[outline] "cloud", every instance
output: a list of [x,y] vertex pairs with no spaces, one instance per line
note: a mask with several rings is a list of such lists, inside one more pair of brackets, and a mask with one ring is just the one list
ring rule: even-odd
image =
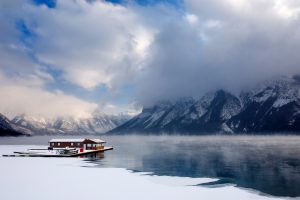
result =
[[175,99],[181,96],[198,96],[208,91],[222,88],[234,92],[241,90],[259,82],[274,76],[300,73],[300,58],[298,54],[300,47],[299,9],[300,1],[276,0],[272,1],[266,0],[255,0],[251,1],[241,0],[225,0],[221,2],[216,0],[185,0],[186,11],[180,18],[176,15],[172,17],[173,21],[167,21],[160,29],[150,47],[149,56],[145,62],[146,66],[139,80],[139,99],[144,105],[160,99]]
[[119,78],[124,78],[123,74],[127,74],[127,78],[134,71],[145,54],[145,50],[150,42],[151,34],[144,25],[140,22],[139,17],[132,9],[119,5],[115,5],[102,1],[96,1],[92,3],[83,0],[69,1],[58,0],[54,10],[45,6],[32,6],[26,10],[26,23],[30,29],[36,36],[36,38],[32,45],[32,48],[40,62],[53,66],[62,70],[64,79],[83,88],[89,89],[93,89],[100,85],[104,85],[110,88],[115,86]]
[[135,102],[129,103],[131,104],[122,105],[118,105],[107,102],[105,103],[101,103],[98,108],[98,112],[99,110],[102,114],[103,113],[114,115],[122,114],[132,116],[134,116],[138,114],[142,111],[142,107],[138,104]]
[[[0,101],[0,111],[10,116],[23,113],[50,117],[68,115],[79,117],[85,117],[93,112],[97,108],[103,104],[109,104],[106,100],[99,103],[99,99],[94,99],[94,103],[87,102],[72,95],[72,91],[79,87],[92,91],[100,85],[104,85],[112,91],[116,89],[116,85],[120,85],[130,79],[134,67],[139,65],[141,58],[145,56],[145,50],[149,44],[148,39],[152,36],[139,21],[134,12],[127,8],[100,1],[89,3],[83,0],[75,1],[57,1],[55,8],[50,8],[43,4],[37,5],[30,1],[13,1],[0,3],[1,14],[0,23],[1,28],[0,35],[0,68],[2,77],[0,90],[6,98]],[[109,114],[116,114],[118,109],[123,113],[127,107],[131,114],[132,109],[124,105],[114,105],[114,109],[101,108]],[[65,81],[70,85],[67,92],[60,91],[59,83],[52,82]],[[54,84],[57,88],[51,88]]]
[[[201,96],[203,93],[221,88],[236,92],[253,85],[260,81],[279,75],[299,74],[300,28],[299,24],[300,4],[299,0],[223,0],[183,0],[182,6],[173,6],[168,3],[140,5],[130,1],[120,4],[114,4],[104,1],[93,1],[77,0],[71,1],[57,0],[55,6],[49,7],[43,4],[36,5],[31,1],[15,1],[0,2],[0,68],[2,72],[3,85],[1,87],[2,95],[10,97],[4,100],[0,111],[13,112],[30,112],[42,115],[60,115],[64,113],[83,116],[95,109],[96,104],[108,112],[135,108],[135,106],[127,106],[119,99],[126,99],[127,103],[137,102],[145,106],[162,99],[174,99],[184,96]],[[87,91],[97,93],[99,88],[103,89],[101,97],[90,103],[72,95],[74,91]],[[42,102],[52,103],[54,107],[44,108]]]
[[20,41],[20,37],[21,33],[16,29],[16,22],[21,14],[22,11],[18,12],[17,11],[22,9],[23,2],[19,1],[2,1],[0,4],[0,61],[1,59],[0,65],[0,69],[14,73],[18,72],[19,73],[29,73],[37,68],[37,65],[30,60],[29,56],[30,50]]
[[36,80],[28,78],[29,79],[8,79],[2,72],[0,75],[0,92],[3,96],[0,100],[0,108],[1,112],[9,117],[13,117],[17,115],[25,113],[34,116],[41,117],[39,116],[50,118],[61,116],[71,116],[81,118],[89,117],[92,112],[97,108],[97,104],[93,103],[86,102],[75,97],[70,95],[67,95],[60,91],[51,92],[44,90],[41,86],[35,84]]

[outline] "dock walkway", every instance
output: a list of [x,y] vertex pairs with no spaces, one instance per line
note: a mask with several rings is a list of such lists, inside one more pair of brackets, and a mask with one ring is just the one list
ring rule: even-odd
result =
[[113,147],[104,147],[103,149],[93,150],[87,150],[83,152],[81,152],[74,154],[60,154],[62,155],[56,154],[39,154],[24,152],[13,152],[16,154],[8,155],[3,155],[1,156],[8,157],[79,157],[85,155],[101,152],[107,151],[109,150],[113,150]]

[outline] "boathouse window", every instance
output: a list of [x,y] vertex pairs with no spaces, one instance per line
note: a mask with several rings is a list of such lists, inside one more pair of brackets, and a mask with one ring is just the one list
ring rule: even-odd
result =
[[71,146],[73,146],[73,143],[71,143]]
[[60,146],[60,143],[58,143],[58,146]]
[[87,147],[91,147],[91,144],[87,144]]
[[54,143],[51,143],[51,146],[54,146]]
[[78,146],[80,146],[80,143],[77,143]]

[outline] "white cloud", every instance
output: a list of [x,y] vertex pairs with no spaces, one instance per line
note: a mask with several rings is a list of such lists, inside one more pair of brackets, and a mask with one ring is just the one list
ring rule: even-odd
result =
[[67,95],[60,91],[52,92],[47,91],[42,88],[40,84],[35,84],[36,80],[35,79],[8,79],[2,72],[0,75],[0,92],[3,96],[0,100],[0,109],[2,113],[10,117],[14,117],[16,115],[25,113],[34,116],[40,116],[52,118],[52,117],[65,116],[72,116],[82,118],[89,117],[92,112],[97,108],[97,104],[93,103],[86,102],[75,97],[70,95]]
[[92,89],[99,85],[103,84],[113,88],[115,80],[120,78],[126,72],[128,76],[133,71],[137,69],[136,67],[144,56],[151,41],[152,33],[141,22],[133,9],[126,7],[115,5],[101,1],[97,1],[93,3],[88,3],[84,0],[68,1],[58,0],[56,9],[50,9],[46,7],[40,7],[32,6],[26,10],[26,20],[29,25],[34,24],[31,28],[38,37],[33,44],[33,49],[40,61],[51,65],[58,68],[63,71],[63,76],[66,80],[85,88]]
[[197,23],[198,21],[198,17],[196,15],[188,13],[188,14],[185,15],[185,17],[188,23],[192,24],[192,25]]
[[[4,99],[2,109],[16,108],[23,112],[33,110],[38,114],[51,114],[48,109],[42,108],[37,99],[42,99],[46,102],[55,102],[52,109],[56,116],[64,112],[76,115],[85,115],[95,107],[95,105],[62,93],[49,92],[45,89],[47,84],[56,80],[55,74],[51,74],[42,68],[43,64],[49,65],[61,73],[59,78],[71,85],[97,92],[95,88],[100,85],[105,85],[109,89],[103,102],[96,102],[101,105],[105,102],[106,106],[101,107],[108,112],[122,111],[131,108],[112,104],[112,99],[123,98],[124,91],[118,91],[128,84],[138,89],[138,95],[131,98],[144,104],[165,98],[177,98],[181,96],[196,96],[210,90],[220,88],[236,91],[272,76],[300,73],[298,52],[300,51],[300,33],[299,22],[300,2],[296,0],[190,0],[184,0],[185,10],[179,10],[166,4],[142,7],[131,2],[125,6],[116,5],[102,1],[88,2],[84,0],[65,1],[59,0],[55,9],[33,5],[31,1],[12,1],[0,3],[0,68],[6,78],[1,88],[10,98],[10,102]],[[16,19],[21,19],[34,34],[34,38],[30,38],[27,46],[21,41],[20,33],[15,26]],[[37,98],[30,99],[24,93],[31,94]],[[60,102],[68,105],[64,111]],[[18,93],[9,90],[6,88],[15,89]],[[21,99],[29,104],[22,103]],[[38,62],[31,57],[37,58]]]
[[170,99],[177,98],[181,96],[198,96],[208,91],[222,88],[235,92],[274,76],[295,74],[300,73],[298,52],[300,51],[300,19],[298,13],[300,1],[282,0],[278,1],[266,0],[254,0],[250,1],[242,0],[184,0],[186,12],[180,19],[177,15],[167,17],[173,19],[166,22],[160,29],[151,46],[145,69],[139,81],[139,100],[147,104],[163,98]]
[[282,17],[287,19],[292,18],[296,19],[298,17],[300,10],[300,5],[296,3],[294,2],[296,1],[291,1],[287,2],[286,0],[275,0],[274,4],[274,8],[277,13]]
[[114,115],[123,114],[131,116],[134,116],[138,114],[142,111],[142,107],[135,102],[129,103],[131,104],[118,105],[109,102],[105,103],[101,103],[97,109],[103,113]]
[[[1,80],[0,92],[7,98],[2,98],[0,102],[0,112],[12,117],[17,114],[23,113],[47,117],[64,116],[88,117],[96,108],[99,110],[103,103],[95,99],[95,103],[89,103],[74,96],[63,93],[59,88],[55,92],[47,90],[47,84],[55,81],[55,74],[51,74],[44,69],[43,64],[49,65],[62,73],[61,78],[68,82],[92,91],[96,87],[103,84],[112,89],[132,78],[134,71],[139,70],[140,63],[145,56],[152,39],[152,32],[140,22],[138,17],[132,9],[107,3],[103,1],[98,1],[91,4],[84,0],[68,1],[58,0],[56,9],[51,9],[46,6],[36,6],[30,1],[13,1],[0,3],[0,37],[0,64]],[[116,114],[122,112],[131,114],[137,111],[129,106],[108,104],[113,106],[101,107],[105,113]],[[34,34],[32,38],[25,35],[17,28],[28,28]],[[17,27],[19,22],[24,23],[26,27]],[[37,57],[38,62],[32,58]]]
[[18,9],[22,10],[21,7],[22,3],[17,1],[1,1],[0,4],[0,64],[0,69],[12,72],[25,73],[29,73],[37,69],[39,67],[33,63],[29,56],[30,50],[20,41],[20,37],[21,33],[16,29],[16,22],[23,11],[17,12]]

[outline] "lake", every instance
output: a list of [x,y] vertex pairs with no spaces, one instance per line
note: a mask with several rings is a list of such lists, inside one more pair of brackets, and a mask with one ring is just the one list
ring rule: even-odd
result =
[[[89,156],[84,158],[1,158],[0,165],[12,174],[21,169],[23,165],[29,168],[41,165],[37,170],[43,168],[55,171],[60,171],[60,166],[76,166],[76,170],[92,170],[94,174],[111,174],[112,179],[119,179],[125,177],[123,181],[130,177],[151,179],[152,186],[163,183],[169,187],[174,183],[179,182],[180,189],[175,187],[172,193],[181,189],[189,195],[195,192],[196,197],[190,195],[188,199],[194,199],[201,198],[207,192],[212,192],[212,195],[220,195],[214,199],[222,199],[224,194],[233,199],[248,199],[273,198],[300,197],[300,137],[296,136],[142,136],[131,135],[127,136],[102,136],[109,146],[113,146],[114,150]],[[0,138],[0,154],[11,152],[17,149],[25,149],[34,146],[46,145],[51,138],[62,138],[59,136],[36,136],[32,137],[20,137],[16,138],[10,137]],[[12,178],[18,182],[24,182],[30,174],[30,170],[27,175],[23,174]],[[120,187],[132,184],[132,187],[137,187],[138,181],[133,180]],[[15,183],[10,187],[6,184],[1,188],[6,187],[8,189],[17,187]],[[69,136],[69,138],[86,137],[96,137],[94,136]],[[245,196],[236,196],[240,191],[245,192]],[[109,184],[101,186],[109,189]],[[178,200],[180,196],[170,197]],[[74,172],[75,177],[80,173]],[[39,163],[48,163],[46,166]],[[114,175],[120,173],[119,177]],[[35,182],[42,180],[38,178]],[[130,192],[129,188],[125,193]],[[20,164],[20,168],[15,166]],[[169,191],[164,188],[164,192]],[[14,166],[14,172],[11,167]],[[156,191],[160,189],[152,189]]]

